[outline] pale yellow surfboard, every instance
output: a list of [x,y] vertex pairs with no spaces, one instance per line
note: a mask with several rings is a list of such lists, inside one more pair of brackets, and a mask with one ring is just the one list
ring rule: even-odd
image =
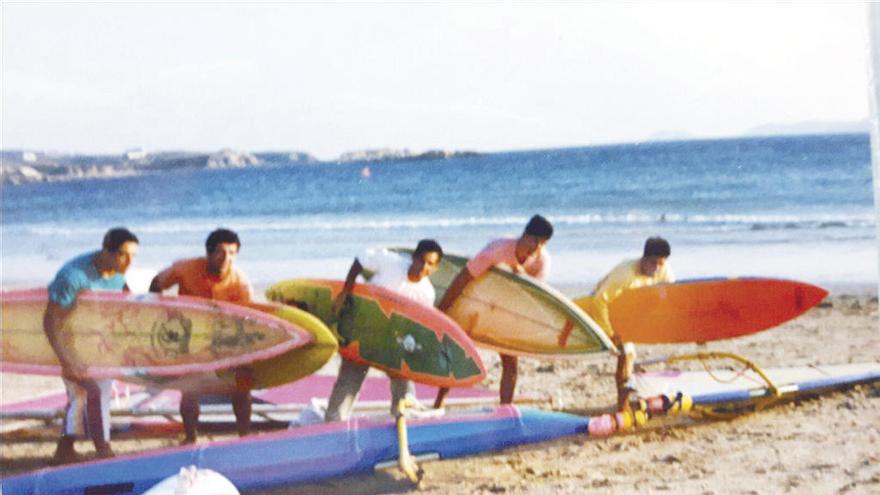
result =
[[[195,298],[84,291],[60,334],[62,343],[78,361],[87,366],[86,375],[96,378],[111,377],[162,385],[188,375],[211,373],[277,357],[313,342],[315,336],[292,321],[264,311],[221,302]],[[60,374],[60,365],[43,331],[42,320],[47,302],[46,289],[1,292],[2,312],[0,323],[0,365],[4,371],[33,374]]]
[[[453,318],[478,345],[507,354],[540,357],[572,356],[609,350],[615,347],[596,323],[565,296],[548,285],[531,277],[513,273],[504,267],[494,267],[468,285],[447,313]],[[466,258],[445,253],[438,269],[431,277],[439,303],[454,278],[467,262]],[[394,251],[409,255],[412,250],[396,249]]]

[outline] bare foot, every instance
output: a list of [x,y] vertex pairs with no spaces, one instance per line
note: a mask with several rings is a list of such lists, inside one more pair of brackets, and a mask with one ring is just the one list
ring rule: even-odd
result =
[[50,460],[49,463],[50,466],[59,466],[67,464],[71,464],[85,461],[86,457],[74,451],[62,451],[58,450]]
[[115,454],[111,448],[108,443],[108,445],[97,446],[96,449],[97,454],[97,458],[101,459],[105,459],[115,457]]

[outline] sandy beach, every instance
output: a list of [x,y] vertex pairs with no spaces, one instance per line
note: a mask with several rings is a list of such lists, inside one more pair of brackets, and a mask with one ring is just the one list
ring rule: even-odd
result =
[[[880,492],[880,385],[873,384],[802,401],[787,403],[727,421],[684,418],[662,420],[636,432],[604,438],[573,437],[455,460],[424,463],[426,474],[420,493],[627,493],[746,494],[771,493],[830,493],[863,494]],[[701,346],[639,345],[639,359],[648,360],[674,354],[706,350],[738,352],[765,367],[864,362],[876,362],[880,357],[876,286],[831,286],[832,295],[817,307],[781,327],[752,336]],[[610,411],[614,398],[613,377],[614,361],[609,355],[575,360],[541,361],[521,358],[518,395],[543,399],[539,406],[576,414],[595,414]],[[36,428],[3,432],[0,452],[3,477],[44,467],[53,453],[59,427]],[[385,494],[413,492],[413,488],[400,472],[393,469],[310,485],[271,490],[265,494]],[[2,399],[4,403],[62,388],[58,379],[2,374]],[[177,444],[177,437],[114,438],[113,447],[119,454]],[[490,375],[483,386],[496,389],[501,368],[496,353],[482,353]],[[582,287],[562,287],[569,296],[582,294]],[[81,452],[92,453],[89,441],[77,444]],[[206,441],[226,436],[207,433]]]
[[[830,390],[836,378],[869,380],[880,369],[880,2],[372,2],[256,1],[0,1],[0,291],[47,287],[65,266],[71,268],[56,287],[80,287],[81,268],[91,279],[86,286],[120,288],[115,271],[134,293],[147,292],[156,275],[167,296],[179,292],[242,302],[218,261],[233,263],[263,302],[266,288],[290,279],[342,279],[361,268],[374,282],[410,297],[428,286],[399,285],[433,264],[424,256],[407,267],[400,260],[368,260],[375,249],[416,248],[421,240],[436,240],[448,262],[455,255],[477,260],[464,270],[481,278],[481,261],[522,269],[574,300],[591,293],[600,280],[633,279],[626,263],[646,256],[668,258],[667,276],[653,271],[653,282],[736,278],[801,281],[827,290],[824,300],[787,323],[754,334],[706,344],[637,345],[639,371],[706,370],[634,377],[655,413],[697,397],[697,408],[671,417],[654,417],[634,430],[599,437],[617,428],[617,350],[547,360],[520,356],[513,406],[495,409],[503,369],[497,350],[479,350],[488,375],[476,388],[451,392],[448,411],[412,411],[411,450],[426,457],[504,445],[591,428],[587,433],[457,459],[424,460],[424,480],[416,487],[399,467],[257,492],[258,495],[597,494],[880,494],[880,380]],[[370,416],[365,422],[321,424],[342,357],[338,352],[311,379],[253,393],[252,426],[246,431],[264,441],[239,441],[230,394],[207,394],[201,374],[218,373],[238,390],[288,380],[317,354],[282,335],[280,345],[251,314],[253,327],[229,316],[210,320],[210,334],[195,316],[196,308],[161,304],[162,317],[142,321],[103,305],[86,318],[90,340],[58,339],[93,369],[125,362],[114,383],[110,445],[119,462],[93,462],[70,470],[49,470],[62,431],[62,406],[68,400],[61,377],[22,375],[2,371],[52,372],[30,354],[44,336],[42,306],[27,307],[36,320],[14,323],[7,293],[0,324],[0,495],[25,490],[9,481],[22,474],[41,494],[83,479],[83,492],[106,495],[143,485],[195,462],[223,471],[242,486],[364,467],[399,456],[403,435],[393,440],[386,382],[364,381],[355,415]],[[346,305],[364,313],[343,314],[338,319],[361,327],[346,341],[352,353],[393,372],[406,369],[421,380],[473,377],[473,350],[439,326],[436,313],[419,328],[393,314],[389,302]],[[492,327],[497,349],[524,343],[513,352],[578,352],[588,340],[571,314],[547,332],[545,322],[559,313],[518,294],[501,278],[454,286],[453,271],[433,273],[449,303],[461,287],[462,330],[480,340],[479,326]],[[152,387],[190,387],[202,397],[198,443],[141,463],[147,452],[181,446],[180,391]],[[715,369],[739,384],[760,374],[744,360],[785,375],[785,386],[718,392]],[[701,330],[720,332],[720,321],[760,319],[728,302],[698,307]],[[808,290],[775,303],[751,287],[743,298],[753,314],[809,305]],[[646,333],[687,327],[649,312],[642,300],[618,312],[650,325]],[[743,360],[668,363],[670,357],[708,353],[739,355]],[[124,227],[139,239],[121,250],[108,231]],[[98,457],[91,439],[78,439],[74,447],[86,463]],[[311,309],[327,309],[324,290],[309,290]],[[390,314],[389,332],[359,332]],[[180,262],[208,256],[211,270]],[[715,409],[742,405],[743,412],[722,417]],[[823,369],[790,369],[855,364],[822,375]],[[527,227],[537,214],[553,228]],[[433,403],[425,383],[420,399],[427,410]],[[795,397],[799,385],[823,392]],[[266,447],[274,433],[280,453]],[[536,246],[546,246],[548,257],[536,257]]]

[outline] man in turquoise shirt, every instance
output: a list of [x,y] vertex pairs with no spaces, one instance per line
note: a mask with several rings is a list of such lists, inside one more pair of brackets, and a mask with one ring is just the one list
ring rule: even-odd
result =
[[68,402],[64,417],[62,434],[52,461],[55,465],[79,461],[81,457],[75,452],[74,443],[77,437],[88,434],[94,444],[98,457],[104,458],[114,456],[109,443],[109,400],[111,380],[95,380],[85,376],[87,363],[80,362],[70,354],[61,337],[66,320],[74,310],[79,293],[84,290],[128,291],[124,275],[137,253],[139,243],[137,237],[125,228],[113,228],[105,234],[101,250],[84,254],[71,260],[61,268],[48,288],[48,301],[43,324],[45,333],[61,364],[63,380],[67,390]]

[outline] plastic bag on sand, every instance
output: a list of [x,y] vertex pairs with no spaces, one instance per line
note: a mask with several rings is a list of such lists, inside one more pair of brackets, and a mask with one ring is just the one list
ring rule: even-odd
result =
[[194,466],[182,467],[178,474],[169,477],[150,488],[144,495],[240,495],[240,493],[230,481],[218,472],[208,469],[199,469]]

